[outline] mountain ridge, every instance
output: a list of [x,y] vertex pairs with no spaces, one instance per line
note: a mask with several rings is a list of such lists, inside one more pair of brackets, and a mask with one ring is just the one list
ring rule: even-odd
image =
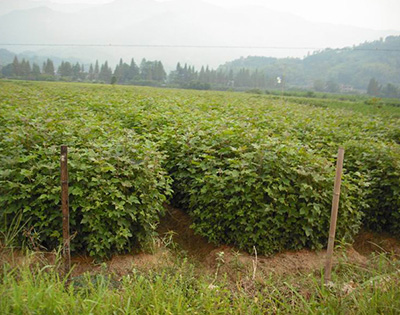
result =
[[400,36],[389,36],[384,39],[377,40],[370,42],[366,42],[356,46],[342,49],[326,49],[303,58],[277,58],[258,56],[249,56],[245,58],[241,58],[225,63],[219,67],[219,70],[227,72],[231,71],[238,72],[243,69],[265,72],[271,78],[279,76],[284,77],[287,84],[294,86],[300,86],[308,88],[315,87],[316,83],[325,85],[329,82],[338,84],[347,85],[358,89],[365,90],[371,78],[378,80],[382,84],[394,84],[400,87],[400,78],[397,73],[400,73]]
[[[302,57],[308,54],[308,47],[343,47],[386,36],[400,34],[396,31],[377,31],[349,26],[340,26],[329,24],[310,22],[301,17],[260,7],[248,6],[228,9],[199,0],[185,1],[178,0],[166,2],[135,0],[136,1],[116,0],[116,1],[73,12],[61,12],[48,7],[51,11],[36,10],[31,8],[26,10],[15,10],[8,14],[0,16],[0,29],[8,31],[0,33],[0,43],[93,44],[129,44],[148,45],[162,44],[174,46],[181,45],[210,46],[245,46],[250,48],[236,49],[209,49],[159,48],[105,47],[93,49],[77,48],[45,48],[46,53],[63,57],[73,54],[83,59],[92,58],[94,50],[99,59],[108,58],[110,63],[116,64],[120,57],[127,59],[133,56],[137,59],[146,58],[164,60],[167,68],[173,68],[177,62],[183,60],[198,67],[205,64],[215,67],[227,61],[248,55],[269,55],[275,57]],[[276,47],[292,47],[287,49],[252,49],[253,46]],[[21,52],[29,48],[22,46],[14,49]],[[41,47],[28,47],[38,51]],[[304,49],[293,49],[293,47],[304,47]]]

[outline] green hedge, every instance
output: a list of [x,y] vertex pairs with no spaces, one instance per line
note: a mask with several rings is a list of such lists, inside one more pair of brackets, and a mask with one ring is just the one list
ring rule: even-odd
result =
[[347,168],[350,177],[362,180],[363,184],[358,183],[362,190],[362,195],[359,200],[360,208],[364,214],[363,225],[368,229],[380,232],[385,231],[396,235],[400,235],[400,148],[397,144],[369,141],[350,141],[345,144],[347,148],[346,156]]
[[[5,231],[13,218],[20,213],[26,229],[30,229],[36,236],[36,241],[47,248],[53,248],[61,244],[62,226],[60,203],[60,144],[69,144],[69,172],[70,214],[71,234],[76,234],[72,241],[72,250],[86,251],[92,256],[103,257],[116,252],[125,252],[141,244],[153,234],[163,211],[163,203],[171,192],[169,178],[161,166],[164,156],[160,154],[156,145],[131,131],[118,128],[115,123],[98,120],[98,117],[76,112],[74,108],[65,110],[65,115],[61,116],[56,109],[46,116],[40,113],[41,108],[24,108],[22,113],[7,111],[7,124],[0,128],[0,209],[1,229]],[[62,119],[69,115],[69,119]]]
[[[255,245],[259,253],[267,254],[284,249],[320,248],[326,244],[330,217],[334,174],[334,163],[330,162],[298,143],[276,138],[251,136],[252,132],[233,128],[224,129],[210,126],[184,133],[172,132],[165,145],[170,157],[167,161],[167,167],[174,181],[174,203],[188,210],[194,221],[193,226],[196,232],[206,237],[211,241],[222,244],[227,243],[251,251]],[[361,193],[359,188],[344,176],[340,206],[340,219],[338,225],[338,237],[349,240],[356,234],[361,225],[361,213],[356,207],[356,201]]]

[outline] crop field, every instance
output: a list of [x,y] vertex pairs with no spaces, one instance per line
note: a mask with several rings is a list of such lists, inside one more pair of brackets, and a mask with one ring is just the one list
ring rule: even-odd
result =
[[[189,214],[193,231],[209,242],[267,256],[287,250],[322,249],[327,243],[337,149],[340,145],[346,150],[337,231],[338,244],[350,244],[361,229],[398,236],[400,229],[400,107],[361,97],[312,98],[244,93],[197,91],[102,85],[0,81],[0,261],[0,307],[5,313],[104,314],[169,314],[362,313],[398,313],[400,304],[398,256],[374,255],[367,264],[352,264],[345,251],[334,272],[335,287],[321,287],[318,273],[284,277],[268,274],[256,277],[257,256],[253,262],[253,270],[245,271],[236,251],[229,263],[223,252],[217,255],[216,270],[209,279],[178,254],[175,259],[164,255],[157,267],[143,272],[138,265],[122,278],[103,273],[76,279],[68,285],[57,271],[57,264],[44,266],[40,253],[30,254],[19,267],[12,267],[17,258],[7,259],[10,248],[58,249],[62,241],[62,217],[60,209],[60,145],[68,145],[69,196],[72,252],[76,255],[86,254],[102,262],[114,255],[146,250],[156,238],[157,227],[169,204]],[[222,276],[222,268],[227,268],[236,276]],[[171,247],[172,241],[163,237],[163,245]]]
[[333,184],[335,160],[338,145],[346,149],[337,237],[349,241],[363,227],[376,231],[399,232],[400,226],[400,111],[398,107],[371,105],[364,102],[297,98],[281,98],[241,93],[188,91],[99,85],[11,82],[0,82],[0,202],[2,229],[19,214],[39,243],[47,248],[58,247],[61,235],[59,168],[59,149],[62,144],[69,146],[71,229],[76,235],[72,243],[72,251],[87,251],[91,256],[102,257],[125,252],[142,244],[153,235],[166,201],[185,210],[193,219],[193,228],[197,233],[218,244],[230,244],[250,252],[255,245],[261,254],[269,254],[286,249],[321,248],[326,244]]

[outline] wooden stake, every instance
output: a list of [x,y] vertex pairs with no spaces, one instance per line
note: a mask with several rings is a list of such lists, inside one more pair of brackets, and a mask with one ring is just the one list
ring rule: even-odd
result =
[[67,157],[67,153],[68,149],[67,146],[61,146],[61,197],[62,213],[63,221],[62,219],[63,227],[63,253],[64,271],[65,275],[69,273],[71,267],[70,246],[69,220],[69,209],[68,186],[68,180]]
[[344,149],[339,147],[338,153],[336,169],[336,173],[334,187],[333,198],[332,203],[331,218],[328,243],[326,258],[325,272],[324,276],[325,284],[329,283],[331,279],[331,275],[333,254],[335,237],[337,220],[339,201],[340,194],[341,180],[343,166],[344,154]]

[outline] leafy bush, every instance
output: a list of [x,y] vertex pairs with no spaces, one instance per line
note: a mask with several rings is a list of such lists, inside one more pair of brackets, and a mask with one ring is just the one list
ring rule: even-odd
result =
[[205,83],[198,81],[189,81],[191,82],[182,85],[182,88],[186,89],[203,90],[209,90],[211,89],[211,85],[209,83]]
[[346,155],[349,175],[353,178],[363,178],[362,196],[359,201],[362,205],[361,208],[365,214],[363,223],[366,228],[376,231],[384,231],[400,235],[400,149],[398,146],[369,141],[367,143],[358,141],[351,141],[347,143],[348,149]]
[[250,89],[246,91],[246,93],[253,94],[263,94],[263,93],[260,89],[256,88],[252,89]]
[[72,242],[72,250],[87,250],[90,255],[102,257],[115,252],[123,252],[141,244],[153,234],[163,210],[163,203],[170,192],[170,183],[168,177],[161,166],[164,156],[158,152],[157,147],[154,143],[137,135],[132,131],[116,128],[115,124],[86,113],[81,107],[79,112],[72,106],[62,111],[56,107],[46,114],[43,106],[31,105],[19,110],[23,112],[4,110],[6,124],[0,130],[0,217],[3,230],[16,214],[22,212],[22,222],[28,222],[25,227],[33,228],[38,236],[38,242],[50,249],[59,245],[62,234],[62,225],[60,205],[60,144],[69,144],[70,214],[71,234],[77,233]]
[[[215,243],[228,243],[250,251],[255,245],[259,252],[267,254],[284,249],[319,248],[326,243],[331,207],[334,172],[333,165],[298,143],[271,138],[260,139],[257,135],[249,136],[243,130],[231,128],[221,129],[205,125],[201,130],[197,129],[183,134],[171,131],[169,140],[165,142],[170,158],[167,163],[167,168],[174,180],[175,203],[188,210],[194,220],[193,229]],[[338,236],[349,240],[359,230],[361,223],[361,213],[356,209],[354,201],[359,193],[358,188],[344,178],[341,201],[341,217],[338,228]]]

